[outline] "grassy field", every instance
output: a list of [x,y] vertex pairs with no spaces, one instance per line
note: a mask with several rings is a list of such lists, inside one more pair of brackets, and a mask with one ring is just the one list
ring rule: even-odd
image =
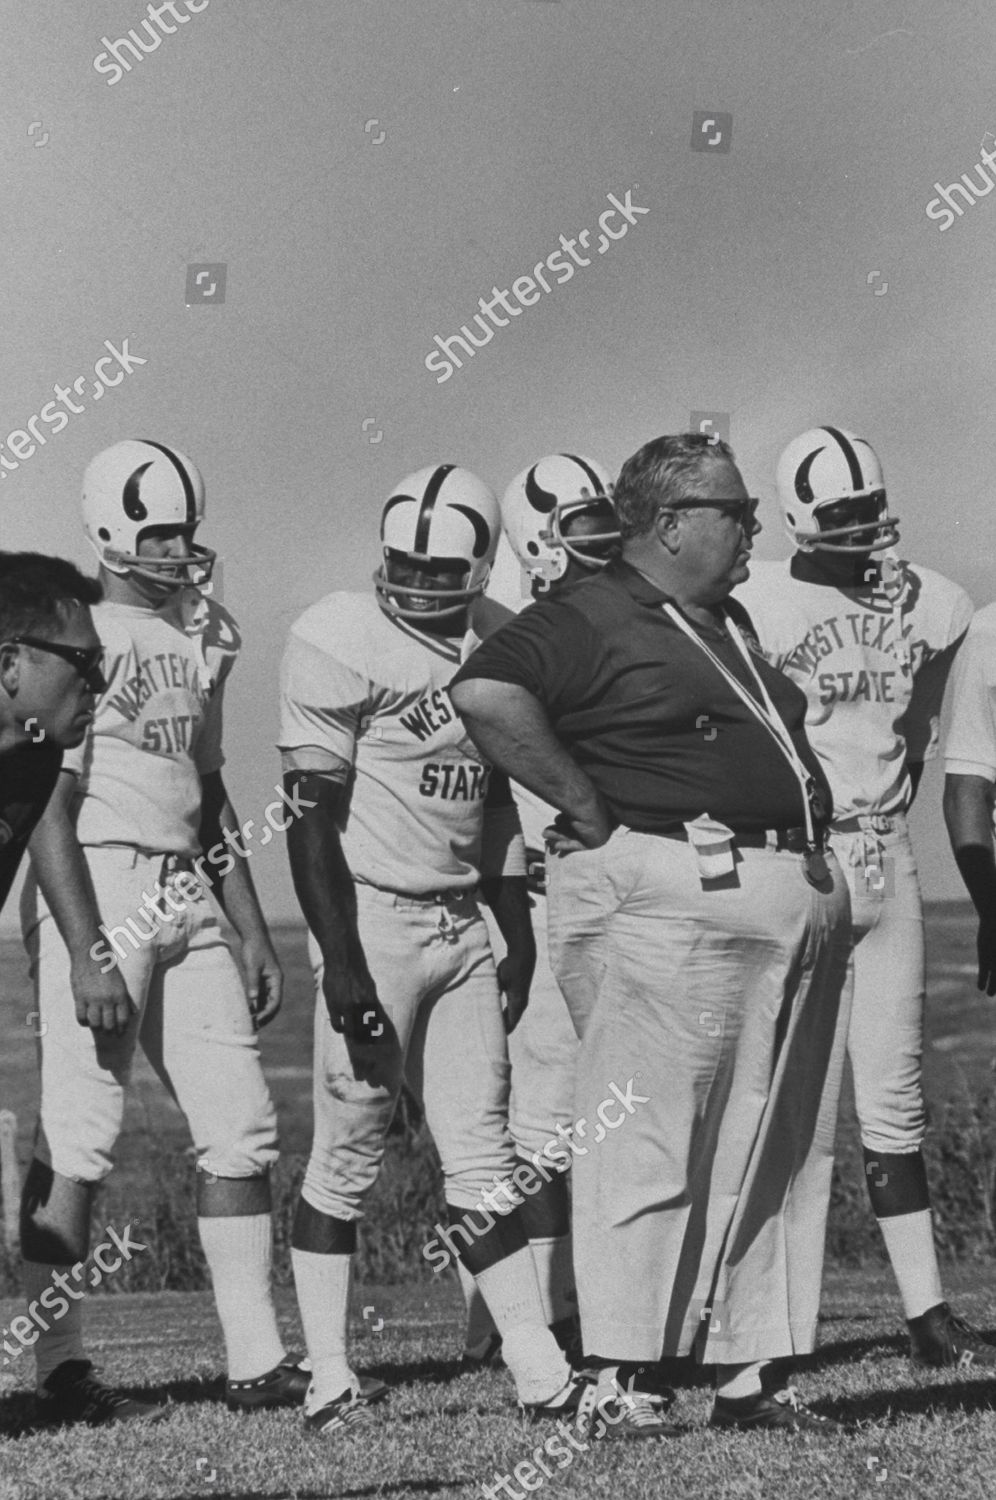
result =
[[[208,1294],[95,1295],[87,1306],[92,1353],[107,1377],[136,1391],[154,1392],[174,1406],[168,1421],[147,1431],[30,1432],[30,1367],[18,1359],[0,1386],[0,1500],[185,1500],[189,1497],[273,1497],[475,1495],[526,1458],[545,1434],[521,1423],[505,1371],[457,1377],[462,1305],[454,1280],[429,1280],[406,1286],[369,1284],[357,1288],[353,1313],[355,1362],[396,1387],[377,1430],[327,1441],[305,1438],[296,1413],[232,1416],[218,1401],[222,1371],[220,1333]],[[840,1140],[843,1166],[830,1234],[839,1254],[827,1274],[819,1353],[797,1380],[805,1395],[857,1425],[854,1434],[820,1443],[765,1437],[720,1437],[704,1430],[711,1396],[693,1377],[681,1388],[676,1416],[688,1432],[667,1445],[598,1444],[545,1486],[566,1494],[648,1500],[661,1494],[712,1500],[716,1497],[925,1496],[991,1497],[996,1491],[996,1382],[913,1372],[903,1354],[901,1314],[889,1273],[871,1264],[849,1269],[843,1261],[873,1257],[878,1247],[861,1188],[853,1112],[845,1107]],[[943,1206],[945,1243],[964,1257],[945,1268],[945,1282],[959,1309],[985,1329],[996,1330],[991,1218],[993,1005],[974,986],[974,926],[965,907],[933,907],[928,924],[929,992],[925,1078],[940,1149],[931,1160],[935,1199]],[[295,1158],[306,1150],[310,1131],[310,986],[300,928],[276,933],[289,981],[285,1012],[262,1037],[264,1061],[279,1110],[285,1152]],[[187,1140],[182,1120],[140,1060],[104,1222],[123,1223],[150,1192],[150,1151],[182,1176]],[[6,1040],[0,1068],[0,1106],[17,1112],[21,1163],[28,1161],[37,1096],[30,994],[21,950],[11,943],[0,949],[0,1019]],[[412,1213],[405,1193],[415,1175],[403,1159],[385,1191],[384,1213],[398,1228],[397,1264],[418,1260],[404,1244]],[[302,1346],[291,1292],[279,1293],[289,1346]],[[3,1324],[20,1309],[11,1298],[0,1303]],[[278,1243],[278,1270],[286,1278],[286,1247]]]
[[[170,1400],[168,1420],[146,1431],[69,1429],[55,1435],[25,1431],[30,1401],[17,1390],[0,1404],[0,1495],[3,1500],[180,1500],[261,1500],[265,1497],[476,1496],[525,1459],[553,1428],[527,1426],[516,1412],[510,1379],[504,1370],[457,1376],[461,1321],[458,1292],[447,1283],[433,1288],[365,1288],[354,1309],[354,1348],[357,1365],[390,1381],[394,1394],[379,1410],[379,1426],[326,1440],[305,1436],[297,1413],[229,1414],[220,1403],[219,1334],[207,1294],[99,1297],[91,1305],[94,1355],[110,1376],[134,1391]],[[796,1379],[805,1396],[856,1426],[850,1435],[815,1441],[782,1435],[717,1435],[705,1429],[712,1395],[690,1370],[680,1389],[674,1416],[686,1432],[665,1444],[596,1443],[543,1488],[584,1500],[657,1500],[660,1495],[708,1500],[747,1497],[919,1500],[990,1500],[996,1488],[996,1382],[914,1372],[903,1355],[899,1309],[886,1272],[838,1271],[828,1275],[820,1351]],[[977,1278],[961,1269],[950,1277],[960,1306],[988,1329],[996,1322],[996,1297],[979,1289]],[[291,1297],[282,1293],[288,1339],[299,1338]],[[512,1495],[522,1497],[524,1488],[512,1481]]]

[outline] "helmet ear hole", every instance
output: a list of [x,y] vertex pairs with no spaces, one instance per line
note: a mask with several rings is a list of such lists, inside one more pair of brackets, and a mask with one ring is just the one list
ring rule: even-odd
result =
[[110,541],[110,533],[106,527],[100,527],[98,531],[98,538],[105,543]]
[[539,547],[535,541],[529,540],[526,545],[527,552],[532,556],[539,556]]

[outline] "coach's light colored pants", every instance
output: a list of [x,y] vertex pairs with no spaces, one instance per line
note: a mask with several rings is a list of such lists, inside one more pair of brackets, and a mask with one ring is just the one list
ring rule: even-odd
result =
[[98,1182],[111,1170],[113,1150],[122,1125],[124,1098],[137,1042],[188,1121],[200,1169],[226,1179],[262,1175],[278,1157],[275,1113],[263,1074],[255,1031],[238,971],[206,895],[189,903],[171,922],[158,924],[143,906],[143,892],[153,895],[164,857],[118,847],[91,847],[84,850],[104,925],[109,929],[134,919],[139,933],[158,929],[135,949],[126,937],[119,938],[120,969],[137,1012],[123,1037],[96,1035],[76,1021],[68,955],[51,914],[32,879],[25,888],[22,915],[41,1023],[41,1129],[35,1153],[65,1177],[86,1183]]
[[926,1118],[922,1084],[923,1021],[925,990],[924,924],[920,888],[905,816],[895,815],[887,819],[869,817],[858,831],[831,834],[831,842],[851,890],[853,949],[853,993],[848,1044],[862,1144],[872,1152],[909,1153],[917,1151],[925,1138]]
[[833,889],[824,895],[804,881],[798,854],[740,849],[735,887],[703,890],[693,852],[683,843],[618,829],[603,848],[549,860],[550,946],[552,963],[582,1035],[574,1113],[589,1120],[610,1086],[632,1079],[645,1104],[574,1162],[575,1261],[586,1354],[641,1362],[695,1350],[703,1362],[738,1363],[808,1352],[814,1346],[846,1026],[846,974],[849,927],[848,893],[837,861],[828,856]]
[[[509,1178],[516,1164],[508,1124],[509,1063],[494,962],[483,917],[472,892],[439,902],[402,896],[357,883],[358,932],[378,996],[396,1032],[404,1060],[405,1080],[422,1105],[443,1166],[447,1202],[462,1209],[478,1207],[482,1191],[494,1188],[493,1177]],[[344,1039],[331,1028],[321,986],[321,956],[312,938],[309,947],[316,978],[314,1073],[314,1139],[303,1187],[305,1200],[323,1213],[345,1220],[361,1218],[363,1199],[376,1180],[400,1088],[374,1087],[355,1078]]]

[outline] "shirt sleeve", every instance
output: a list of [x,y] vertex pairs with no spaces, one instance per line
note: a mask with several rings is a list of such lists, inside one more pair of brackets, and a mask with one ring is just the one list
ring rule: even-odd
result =
[[280,727],[278,742],[285,769],[334,771],[343,762],[352,765],[362,714],[371,697],[371,684],[351,667],[302,637],[292,633],[288,641],[281,668]]
[[996,645],[996,632],[990,622],[980,622],[978,618],[965,637],[954,664],[948,688],[949,726],[944,749],[945,769],[948,774],[981,776],[991,782],[996,781]]
[[590,677],[589,667],[594,649],[593,633],[584,618],[568,606],[549,601],[530,606],[483,641],[455,675],[453,683],[482,679],[522,686],[541,702],[554,718],[578,702]]

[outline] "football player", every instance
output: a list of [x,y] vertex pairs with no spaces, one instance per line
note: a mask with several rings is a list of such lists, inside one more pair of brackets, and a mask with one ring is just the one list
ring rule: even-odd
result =
[[924,996],[924,927],[919,883],[906,820],[926,759],[936,753],[937,728],[946,677],[972,615],[972,604],[962,588],[929,569],[897,557],[898,522],[888,511],[882,467],[870,443],[849,431],[827,426],[806,431],[787,446],[776,465],[777,494],[796,552],[785,562],[752,562],[750,579],[736,594],[752,616],[763,650],[808,696],[806,732],[830,782],[835,806],[830,842],[851,884],[853,1000],[848,1041],[869,1197],[887,1248],[905,1311],[914,1363],[936,1366],[996,1365],[996,1349],[951,1311],[942,1294],[922,1148],[926,1124],[921,1074]]
[[[87,742],[66,756],[57,787],[30,843],[36,885],[26,890],[23,914],[41,1023],[41,1129],[23,1193],[21,1239],[26,1294],[40,1328],[35,1345],[41,1421],[98,1423],[159,1418],[167,1409],[125,1395],[99,1382],[83,1350],[80,1297],[94,1191],[110,1170],[137,1043],[188,1121],[196,1148],[198,1231],[211,1275],[228,1361],[227,1402],[233,1408],[300,1404],[309,1378],[284,1352],[271,1295],[270,1168],[277,1156],[276,1122],[254,1035],[280,1008],[282,978],[237,836],[245,836],[222,782],[222,699],[241,642],[232,616],[204,593],[216,555],[193,540],[204,511],[204,481],[188,457],[163,443],[128,440],[99,453],[85,472],[83,527],[99,559],[105,601],[93,608],[108,677]],[[205,894],[209,886],[238,934],[246,988]]]
[[95,701],[106,685],[101,671],[102,649],[89,610],[103,595],[99,584],[62,559],[34,553],[0,553],[0,840],[0,909],[9,893],[31,833],[45,807],[58,777],[64,751],[81,743],[92,720]]
[[[283,665],[280,744],[287,793],[316,805],[287,834],[294,884],[312,936],[316,979],[314,1141],[292,1232],[293,1265],[313,1377],[305,1408],[308,1428],[326,1434],[371,1417],[370,1407],[386,1389],[356,1376],[347,1357],[346,1324],[350,1270],[363,1203],[377,1176],[403,1076],[424,1108],[443,1166],[449,1224],[422,1252],[437,1271],[456,1254],[474,1276],[497,1325],[521,1403],[535,1416],[575,1410],[582,1389],[546,1325],[520,1199],[508,1184],[516,1165],[507,1119],[509,1065],[506,1037],[522,1016],[535,960],[521,836],[511,797],[474,749],[448,698],[447,683],[486,626],[480,601],[499,537],[499,506],[489,488],[465,469],[446,464],[424,468],[401,482],[384,505],[381,527],[383,559],[372,594],[332,593],[304,613],[292,627]],[[497,972],[477,897],[480,885],[509,947]]]
[[[527,870],[538,956],[528,1009],[508,1041],[511,1067],[510,1126],[519,1159],[532,1163],[536,1178],[523,1210],[548,1324],[575,1363],[581,1356],[572,1255],[568,1177],[571,1153],[558,1151],[559,1167],[551,1169],[544,1148],[572,1127],[574,1078],[578,1039],[562,995],[550,969],[546,948],[545,858],[543,829],[555,819],[557,811],[522,787],[512,787],[526,839]],[[502,531],[517,565],[502,593],[493,580],[488,592],[516,611],[524,602],[518,583],[523,578],[530,598],[538,598],[595,576],[618,548],[619,534],[612,502],[609,471],[595,460],[571,454],[552,454],[527,467],[511,481],[501,500]],[[461,1267],[461,1278],[468,1309],[463,1368],[475,1368],[490,1363],[499,1353],[501,1340],[472,1278]]]

